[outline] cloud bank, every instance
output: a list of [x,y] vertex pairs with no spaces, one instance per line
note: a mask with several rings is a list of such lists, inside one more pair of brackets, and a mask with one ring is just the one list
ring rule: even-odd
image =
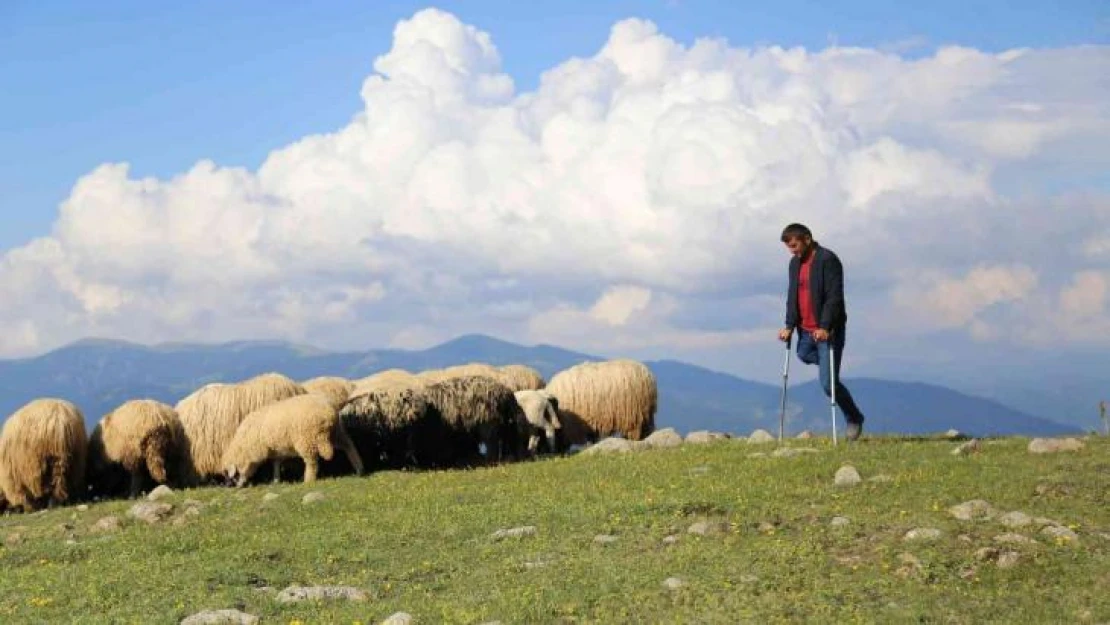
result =
[[349,125],[274,149],[255,172],[204,161],[168,179],[134,178],[127,163],[105,163],[78,180],[60,207],[51,234],[9,251],[0,260],[0,357],[35,353],[86,336],[110,336],[145,342],[275,337],[346,349],[423,346],[462,332],[481,331],[525,342],[554,342],[597,351],[645,348],[692,351],[767,341],[781,321],[786,257],[777,235],[787,222],[802,221],[843,258],[848,270],[849,323],[880,337],[961,333],[977,341],[1040,341],[1110,341],[1110,200],[1105,172],[1110,171],[1110,48],[1022,49],[996,54],[949,46],[914,61],[883,50],[834,47],[823,50],[736,47],[710,38],[683,47],[647,21],[628,19],[614,25],[604,46],[589,58],[571,58],[545,72],[535,92],[517,92],[489,33],[432,8],[396,24],[391,49],[375,60]]

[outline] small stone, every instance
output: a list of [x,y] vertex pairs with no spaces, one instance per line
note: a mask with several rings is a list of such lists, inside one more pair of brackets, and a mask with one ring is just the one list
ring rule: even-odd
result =
[[813,433],[808,430],[804,430],[798,434],[795,438],[802,439],[810,439],[814,437]]
[[834,527],[842,527],[850,525],[851,522],[849,518],[842,516],[836,516],[831,519],[830,525]]
[[760,444],[774,442],[778,439],[765,430],[761,429],[757,429],[751,433],[747,440],[749,443],[756,444]]
[[942,435],[944,439],[953,440],[959,440],[966,439],[967,435],[955,429],[950,429]]
[[668,535],[662,539],[662,543],[669,545],[676,544],[679,539],[677,535]]
[[663,586],[669,590],[676,590],[686,585],[684,581],[676,577],[670,577],[663,581]]
[[971,536],[966,534],[961,534],[957,536],[957,540],[961,542],[969,543],[973,542],[973,540]]
[[958,573],[958,575],[961,579],[968,580],[974,578],[977,573],[977,567],[972,566],[961,569]]
[[1010,532],[997,535],[992,539],[996,542],[1006,544],[1039,544],[1036,540],[1021,534]]
[[1030,453],[1041,454],[1045,453],[1068,452],[1078,451],[1084,448],[1085,444],[1080,440],[1076,438],[1035,438],[1029,444],[1027,448]]
[[413,617],[410,613],[403,612],[397,612],[391,615],[381,622],[381,625],[410,625],[413,621]]
[[1004,514],[999,517],[998,521],[1003,525],[1010,528],[1018,528],[1025,527],[1033,523],[1033,519],[1029,515],[1019,511],[1012,511]]
[[254,625],[259,623],[259,617],[232,609],[222,609],[220,610],[206,610],[192,615],[180,621],[180,625]]
[[622,453],[633,451],[632,442],[626,439],[614,437],[609,437],[598,442],[588,447],[580,453],[584,455]]
[[82,512],[88,511],[89,507],[87,504],[81,504],[77,506],[76,505],[76,510]]
[[71,546],[76,545],[77,545],[77,541],[71,538],[72,539],[67,539],[64,543]]
[[306,505],[313,504],[324,501],[326,497],[322,492],[317,491],[313,491],[306,494],[302,497],[302,504]]
[[727,533],[729,529],[729,525],[725,522],[721,521],[699,521],[690,525],[687,531],[689,533],[704,536]]
[[665,428],[655,431],[643,441],[653,448],[672,448],[680,446],[684,439],[672,428]]
[[838,486],[853,486],[861,482],[862,479],[858,471],[852,465],[845,465],[838,469],[834,477],[834,484]]
[[758,531],[765,533],[770,533],[775,531],[775,525],[768,522],[761,522],[758,526]]
[[338,599],[354,601],[365,601],[367,597],[366,593],[360,589],[348,586],[319,586],[307,587],[291,585],[280,592],[276,598],[278,602],[285,603],[321,600],[333,600]]
[[535,535],[537,532],[537,527],[529,525],[506,529],[500,529],[494,532],[491,536],[494,540],[501,540],[507,538],[517,538]]
[[93,532],[107,532],[116,531],[121,528],[121,521],[118,517],[113,515],[104,517],[99,520],[91,528]]
[[604,534],[601,534],[594,537],[594,542],[600,544],[609,544],[617,542],[618,540],[617,536]]
[[156,501],[170,497],[174,495],[174,491],[168,486],[163,484],[156,487],[146,496],[149,501]]
[[942,533],[941,530],[934,528],[915,528],[907,532],[904,537],[904,541],[926,541],[935,540],[941,537]]
[[815,453],[819,453],[817,449],[801,447],[796,448],[786,447],[780,447],[770,454],[773,457],[792,457]]
[[923,568],[921,561],[913,554],[905,553],[899,554],[899,561],[903,564],[894,573],[900,577],[912,577],[917,575]]
[[134,505],[130,508],[127,514],[132,517],[150,524],[158,523],[170,515],[174,509],[174,505],[169,503],[159,502],[142,502]]
[[989,519],[994,515],[994,511],[990,503],[980,499],[972,500],[950,507],[948,511],[954,518],[964,521],[970,521],[978,519]]
[[1048,526],[1043,528],[1041,533],[1052,537],[1056,539],[1069,542],[1078,541],[1079,537],[1074,531],[1066,527],[1056,525],[1058,526]]
[[965,442],[953,449],[952,454],[955,455],[970,455],[978,452],[982,450],[982,445],[978,439],[972,439],[969,441]]
[[717,432],[713,432],[705,430],[700,430],[688,433],[685,439],[685,443],[702,444],[710,443],[714,441],[729,438],[728,434]]
[[880,483],[889,483],[894,481],[894,478],[892,476],[885,474],[879,474],[867,479],[869,482]]
[[263,495],[262,500],[264,503],[268,503],[280,498],[280,495],[275,493],[269,492]]
[[1005,569],[1011,568],[1015,566],[1019,563],[1021,557],[1020,553],[1013,551],[1008,551],[999,555],[997,559],[997,564],[998,568]]

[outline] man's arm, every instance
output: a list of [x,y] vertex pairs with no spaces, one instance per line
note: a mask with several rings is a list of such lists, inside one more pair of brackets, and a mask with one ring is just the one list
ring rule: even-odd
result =
[[831,332],[843,317],[842,313],[844,306],[843,277],[843,267],[838,257],[833,252],[828,252],[826,259],[823,278],[824,284],[824,299],[819,321],[820,328]]

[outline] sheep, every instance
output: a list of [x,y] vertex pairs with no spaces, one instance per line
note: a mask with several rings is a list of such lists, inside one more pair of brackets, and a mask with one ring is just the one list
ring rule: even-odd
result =
[[336,410],[343,405],[350,396],[355,387],[355,383],[343,377],[331,376],[320,376],[302,382],[301,385],[307,392],[313,392],[322,394],[329,398]]
[[513,391],[528,390],[537,390],[542,389],[545,385],[544,378],[536,369],[520,364],[511,364],[500,367],[499,370],[503,378],[503,382]]
[[88,452],[87,479],[95,495],[114,495],[120,482],[120,469],[130,477],[129,497],[133,498],[139,495],[147,474],[155,484],[169,484],[168,466],[172,470],[179,469],[184,445],[184,430],[176,412],[170,405],[151,399],[138,399],[125,402],[100,420],[90,435]]
[[265,373],[235,384],[213,383],[205,385],[180,401],[175,406],[185,433],[186,445],[182,473],[188,477],[187,482],[194,485],[219,478],[222,474],[221,458],[242,420],[251,412],[266,405],[291,397],[306,394],[305,389],[288,377],[275,373]]
[[527,389],[514,392],[515,399],[522,409],[524,418],[520,423],[521,435],[528,438],[527,451],[532,454],[536,453],[540,438],[540,433],[544,433],[550,450],[556,450],[556,432],[561,426],[558,416],[558,401],[549,393],[541,390]]
[[403,369],[395,368],[381,371],[358,380],[354,381],[354,387],[349,394],[349,398],[383,388],[390,388],[398,385],[407,386],[415,384],[425,385],[427,381],[410,372]]
[[451,434],[453,456],[452,461],[470,463],[479,457],[479,445],[485,445],[487,463],[510,457],[520,457],[524,451],[519,439],[518,423],[525,418],[511,390],[502,384],[488,377],[475,375],[449,378],[429,385],[426,391],[431,402],[439,411]]
[[545,386],[546,391],[558,398],[561,436],[565,444],[583,444],[617,433],[631,440],[642,440],[654,430],[654,419],[657,408],[658,394],[656,378],[649,368],[640,362],[625,359],[597,362],[584,362],[559,372]]
[[223,455],[221,464],[225,477],[239,487],[245,486],[264,462],[272,462],[274,482],[280,481],[280,466],[283,459],[300,457],[304,463],[303,481],[307,483],[317,480],[318,458],[331,461],[337,448],[345,453],[356,474],[362,474],[364,466],[333,405],[324,396],[311,393],[292,397],[262,407],[248,414],[243,420]]
[[88,440],[83,415],[76,405],[66,400],[54,398],[39,398],[27,403],[10,416],[0,432],[0,491],[6,507],[19,508],[26,512],[63,503],[80,496],[84,490],[87,449]]
[[449,433],[440,412],[428,399],[422,386],[397,383],[389,387],[376,390],[351,398],[339,411],[340,418],[365,463],[387,468],[398,469],[408,466],[430,468],[441,466],[450,455],[444,447],[448,440]]

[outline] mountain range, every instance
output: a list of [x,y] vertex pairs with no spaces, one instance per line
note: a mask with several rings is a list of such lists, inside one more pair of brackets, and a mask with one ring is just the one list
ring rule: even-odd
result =
[[[271,370],[301,381],[325,374],[357,379],[391,367],[415,371],[471,362],[483,362],[495,365],[517,363],[535,367],[547,380],[558,371],[583,361],[607,358],[549,345],[525,346],[473,333],[424,350],[379,349],[347,352],[330,351],[278,341],[247,341],[218,344],[164,344],[148,346],[114,340],[86,339],[32,358],[0,360],[0,415],[3,419],[36,397],[60,397],[76,403],[91,426],[103,415],[128,399],[151,398],[173,404],[207,382],[235,382]],[[1078,428],[1011,408],[995,401],[961,393],[940,385],[844,377],[867,417],[867,433],[929,434],[954,429],[977,436],[1020,435],[1055,435],[1079,432]],[[673,360],[644,361],[657,377],[659,396],[656,428],[673,427],[681,433],[705,429],[745,435],[758,427],[777,432],[781,388]],[[830,428],[830,406],[815,381],[790,386],[788,391],[787,434],[807,430],[826,433]]]

